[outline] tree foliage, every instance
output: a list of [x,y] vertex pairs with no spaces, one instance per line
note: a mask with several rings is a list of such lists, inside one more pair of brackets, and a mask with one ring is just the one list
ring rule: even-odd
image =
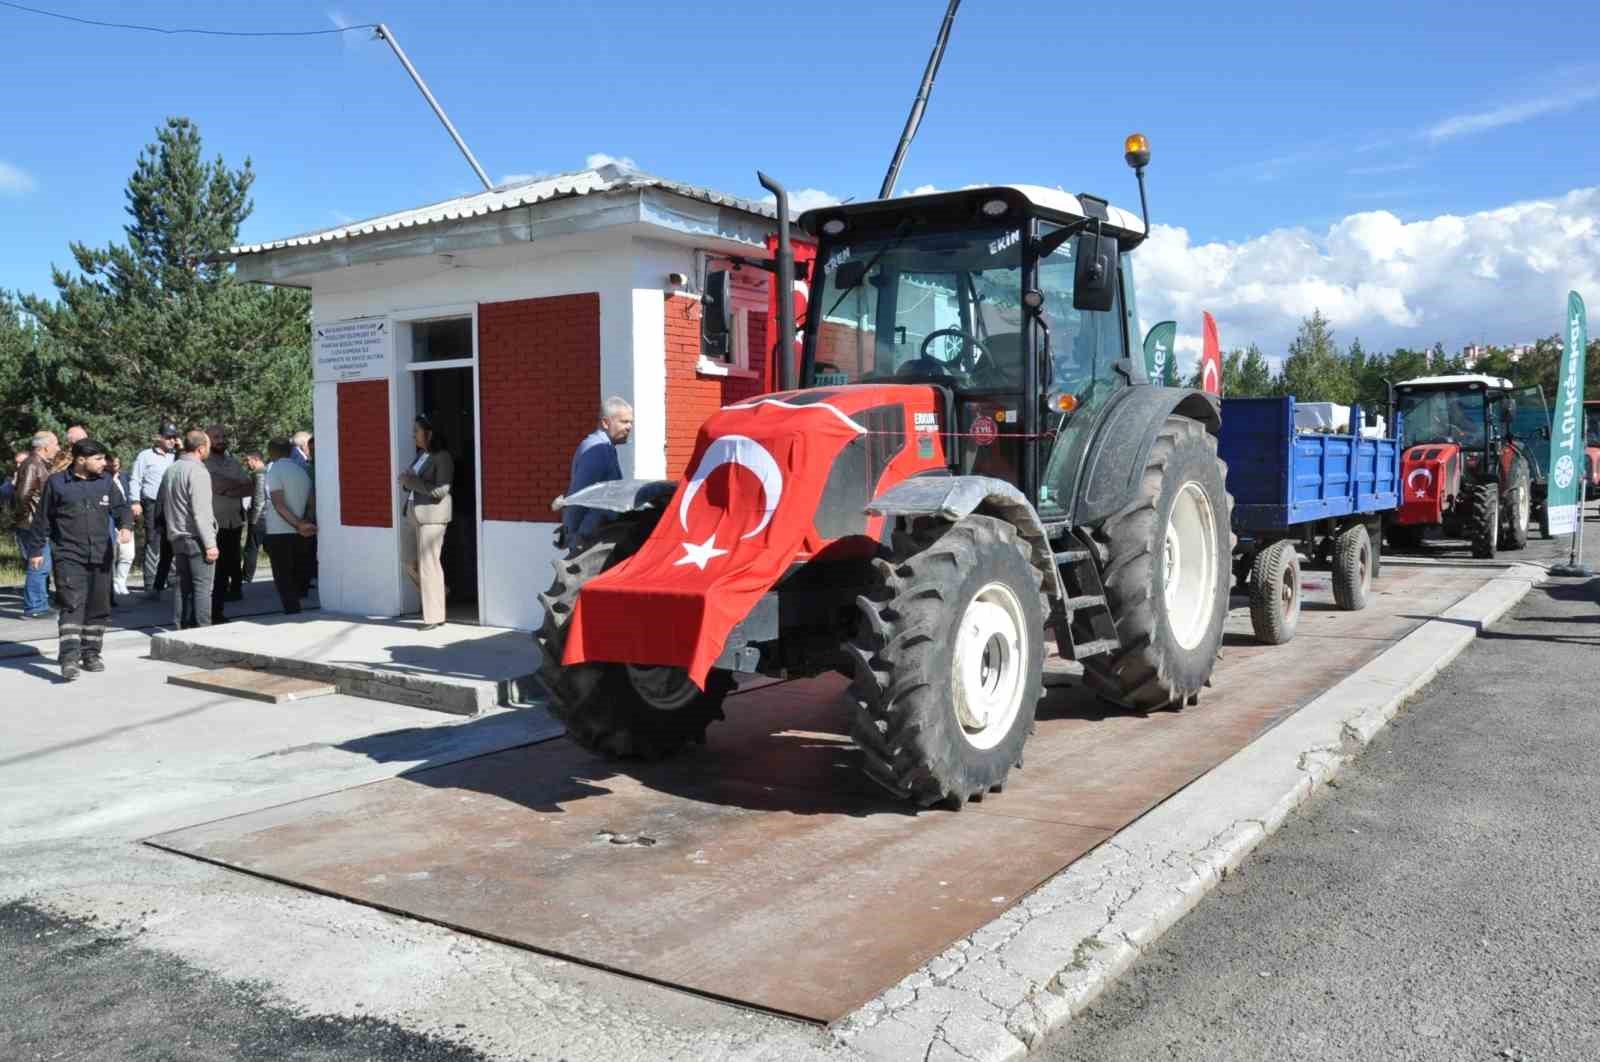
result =
[[129,455],[146,444],[162,419],[185,427],[223,423],[241,443],[256,443],[310,425],[309,300],[304,292],[242,284],[220,257],[233,243],[253,206],[249,193],[255,176],[248,158],[240,168],[230,168],[220,156],[206,161],[198,128],[186,118],[170,118],[141,153],[126,187],[126,241],[101,248],[69,244],[75,269],[53,269],[54,298],[24,297],[20,314],[15,303],[0,304],[0,359],[12,359],[13,371],[0,362],[0,386],[8,418],[3,427],[13,439],[42,426],[59,430],[72,421],[87,423],[93,435]]

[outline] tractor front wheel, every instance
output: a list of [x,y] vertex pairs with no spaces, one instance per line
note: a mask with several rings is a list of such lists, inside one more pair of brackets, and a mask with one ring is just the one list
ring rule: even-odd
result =
[[612,756],[657,759],[675,752],[689,741],[704,743],[707,725],[723,718],[722,702],[734,684],[726,670],[710,672],[704,692],[680,669],[615,663],[562,664],[568,624],[583,584],[637,550],[654,526],[654,518],[629,515],[607,525],[590,545],[555,562],[555,578],[549,590],[540,596],[545,615],[535,638],[542,655],[538,675],[549,694],[549,712],[566,726],[568,736],[586,749]]
[[1527,544],[1531,520],[1532,498],[1531,478],[1526,463],[1519,459],[1514,464],[1511,488],[1507,495],[1506,532],[1502,542],[1503,548],[1507,550],[1523,549]]
[[1152,445],[1136,501],[1104,522],[1095,533],[1107,556],[1102,576],[1108,606],[1118,632],[1119,650],[1084,660],[1084,680],[1104,698],[1136,709],[1149,710],[1184,704],[1199,693],[1211,676],[1221,644],[1231,581],[1231,500],[1225,489],[1225,469],[1217,456],[1217,441],[1198,421],[1169,415]]
[[1473,556],[1480,559],[1491,559],[1495,557],[1499,544],[1500,516],[1498,486],[1494,483],[1484,483],[1470,489],[1469,494],[1472,500],[1472,508],[1466,523],[1467,537],[1471,543]]
[[940,805],[956,809],[1003,787],[1011,768],[1019,765],[1042,692],[1044,615],[1040,572],[1030,561],[1027,546],[1008,522],[982,515],[969,515],[954,524],[929,519],[894,535],[890,555],[874,561],[878,585],[858,599],[860,618],[857,635],[848,647],[857,710],[852,731],[868,774],[884,787],[923,806]]

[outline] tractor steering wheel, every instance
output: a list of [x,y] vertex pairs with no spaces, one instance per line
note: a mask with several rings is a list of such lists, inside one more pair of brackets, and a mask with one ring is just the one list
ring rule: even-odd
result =
[[[982,341],[958,328],[942,328],[929,333],[921,344],[919,359],[931,360],[949,367],[955,367],[965,374],[970,375],[976,372],[981,359],[986,359],[992,364],[993,358],[989,350]],[[954,336],[963,340],[963,344],[958,353],[948,359],[935,356],[930,353],[930,346],[935,339],[946,336]]]

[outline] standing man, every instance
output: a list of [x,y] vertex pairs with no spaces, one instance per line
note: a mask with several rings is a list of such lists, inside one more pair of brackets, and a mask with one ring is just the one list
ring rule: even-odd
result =
[[268,501],[265,513],[266,545],[272,565],[273,579],[285,612],[292,615],[301,611],[301,601],[305,593],[305,569],[310,538],[316,531],[315,524],[305,518],[311,494],[311,480],[292,458],[289,443],[275,440],[269,444],[268,455],[271,459],[264,478]]
[[210,445],[208,436],[203,431],[191,430],[183,438],[184,452],[168,469],[163,477],[157,501],[170,543],[180,591],[174,597],[174,622],[179,629],[211,625],[214,566],[219,554],[210,477],[205,465]]
[[59,620],[59,661],[64,681],[76,681],[81,671],[103,672],[102,645],[109,613],[113,558],[113,524],[117,541],[131,541],[132,516],[125,501],[119,500],[112,480],[105,476],[105,449],[97,442],[85,438],[73,445],[70,468],[50,477],[37,508],[32,529],[36,546],[29,556],[30,569],[42,569],[45,563],[43,542],[53,547],[57,586],[62,605]]
[[228,452],[227,430],[218,424],[205,429],[209,442],[209,453],[205,460],[213,491],[213,510],[217,524],[218,561],[215,567],[211,621],[215,625],[225,623],[224,602],[241,600],[242,556],[242,538],[246,522],[245,501],[253,494],[254,486],[249,475]]
[[[31,438],[29,456],[18,466],[13,497],[13,528],[20,554],[30,561],[24,584],[22,617],[26,619],[46,618],[51,615],[48,587],[52,566],[53,553],[48,538],[36,540],[34,529],[35,518],[47,482],[52,474],[51,467],[60,449],[57,438],[52,432],[40,431]],[[36,556],[41,559],[36,566],[30,560]]]
[[145,545],[142,565],[145,595],[152,599],[159,597],[165,587],[172,560],[171,547],[164,530],[157,502],[159,490],[166,470],[172,465],[179,435],[176,425],[168,423],[162,425],[151,446],[137,455],[131,473],[131,495],[133,516],[144,524]]
[[[613,395],[602,404],[598,428],[581,441],[572,459],[570,481],[566,496],[597,483],[623,479],[617,448],[628,441],[632,431],[634,416],[632,408],[624,399]],[[571,548],[587,542],[611,517],[606,511],[577,506],[566,506],[562,511],[562,532],[565,546]]]
[[260,452],[252,450],[246,453],[244,459],[245,467],[252,480],[252,494],[246,515],[247,525],[242,564],[241,598],[242,586],[254,582],[259,552],[264,545],[266,531],[264,521],[269,503],[265,482],[266,465]]

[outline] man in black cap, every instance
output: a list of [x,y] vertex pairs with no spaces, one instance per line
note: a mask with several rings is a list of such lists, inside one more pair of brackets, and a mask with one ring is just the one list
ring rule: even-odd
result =
[[131,473],[132,512],[135,519],[143,521],[146,539],[143,562],[144,587],[147,597],[159,596],[166,584],[172,561],[171,546],[165,533],[156,501],[163,476],[175,459],[179,438],[177,426],[169,422],[162,425],[151,446],[137,455]]
[[114,553],[110,529],[114,522],[118,541],[131,541],[132,519],[128,504],[119,498],[110,479],[104,476],[106,448],[90,438],[73,444],[71,466],[49,478],[34,517],[32,538],[37,544],[30,552],[30,567],[43,567],[43,542],[50,542],[60,603],[59,626],[60,662],[63,678],[70,682],[79,677],[80,669],[95,672],[103,671],[102,644],[109,613]]

